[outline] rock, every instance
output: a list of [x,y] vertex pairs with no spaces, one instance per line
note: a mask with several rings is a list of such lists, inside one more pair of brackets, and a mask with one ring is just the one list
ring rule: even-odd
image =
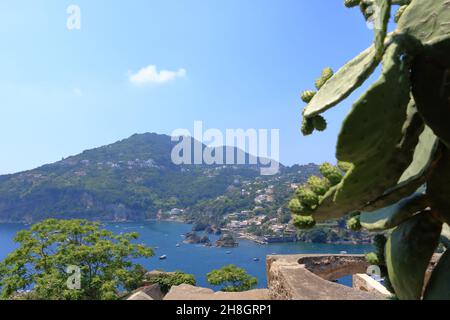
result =
[[133,292],[126,300],[163,300],[163,293],[162,293],[159,285],[157,284],[153,284],[138,289]]
[[201,239],[197,234],[196,232],[190,232],[185,235],[185,240],[182,242],[189,244],[195,244],[199,243]]
[[238,245],[238,244],[232,235],[228,234],[224,234],[220,239],[216,241],[216,246],[219,247],[231,248],[239,246]]
[[206,236],[201,237],[199,243],[207,245],[208,243],[209,245],[211,241],[210,241],[209,237],[205,235]]
[[221,233],[221,229],[216,225],[211,225],[213,226],[208,226],[205,230],[205,232],[209,234],[220,235]]
[[192,228],[192,231],[196,232],[197,231],[204,231],[209,228],[211,227],[206,223],[205,223],[198,222],[194,224]]
[[195,232],[190,232],[185,235],[185,240],[182,242],[189,244],[206,244],[210,243],[210,239],[205,235],[201,237]]
[[211,289],[196,287],[190,285],[182,284],[184,285],[176,286],[172,287],[168,294],[164,298],[164,300],[269,300],[269,294],[267,289],[259,289],[242,292],[215,292]]

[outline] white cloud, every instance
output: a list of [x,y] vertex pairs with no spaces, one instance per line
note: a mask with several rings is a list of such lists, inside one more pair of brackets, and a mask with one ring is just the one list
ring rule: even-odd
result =
[[129,80],[132,84],[136,85],[157,84],[164,84],[175,80],[178,78],[182,78],[186,76],[186,70],[182,68],[176,71],[162,70],[158,71],[156,65],[150,65],[141,69],[137,73],[129,75]]

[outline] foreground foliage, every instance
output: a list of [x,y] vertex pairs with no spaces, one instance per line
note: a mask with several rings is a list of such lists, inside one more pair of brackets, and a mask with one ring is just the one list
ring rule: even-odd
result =
[[251,276],[247,274],[245,270],[234,265],[227,265],[218,270],[214,270],[207,274],[207,281],[212,285],[223,286],[221,291],[228,292],[238,292],[247,291],[253,288],[257,285],[257,278]]
[[[0,265],[0,278],[1,296],[5,299],[14,298],[56,300],[107,300],[118,299],[122,290],[130,291],[140,286],[145,272],[142,266],[132,261],[138,258],[147,258],[153,255],[152,249],[134,242],[139,236],[135,233],[115,235],[111,231],[100,229],[100,224],[83,220],[62,220],[50,219],[34,225],[28,230],[19,231],[15,238],[19,247],[5,258]],[[80,275],[78,287],[74,271],[79,266]]]
[[178,271],[176,272],[172,272],[168,273],[162,272],[152,275],[146,279],[148,283],[153,284],[159,284],[161,290],[164,294],[168,293],[172,286],[177,286],[182,284],[186,284],[194,286],[196,285],[196,280],[194,275],[188,274]]
[[[448,225],[450,221],[450,131],[448,124],[450,117],[450,22],[450,2],[442,0],[345,0],[346,7],[360,7],[365,19],[374,23],[374,44],[335,73],[329,68],[325,68],[315,84],[318,91],[307,90],[302,95],[302,100],[308,104],[303,111],[302,133],[308,135],[315,130],[322,131],[326,122],[321,114],[343,101],[368,79],[381,63],[381,76],[356,102],[344,122],[338,138],[336,156],[339,162],[337,167],[327,164],[321,167],[321,173],[328,183],[321,181],[319,176],[298,189],[296,197],[289,206],[295,217],[306,216],[309,222],[297,225],[307,227],[313,224],[311,220],[322,221],[351,215],[348,227],[355,230],[362,228],[372,231],[383,231],[389,235],[387,241],[378,241],[376,252],[368,256],[368,260],[383,267],[386,271],[387,281],[399,299],[450,299],[449,251],[445,252],[437,265],[423,295],[425,273],[430,261],[440,242],[449,245]],[[394,18],[398,24],[394,32],[388,33],[388,25],[394,5],[400,6]]]

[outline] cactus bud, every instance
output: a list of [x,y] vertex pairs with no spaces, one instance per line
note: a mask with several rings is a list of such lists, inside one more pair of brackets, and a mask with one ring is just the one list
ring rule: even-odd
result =
[[333,70],[329,67],[325,68],[322,71],[321,77],[316,80],[315,85],[318,90],[331,78],[334,74]]
[[400,7],[397,11],[395,15],[394,21],[397,23],[398,23],[402,15],[408,6],[409,5],[404,5]]
[[382,260],[380,258],[376,253],[372,252],[370,253],[369,253],[365,256],[367,261],[370,265],[380,265],[382,264]]
[[359,215],[351,218],[347,221],[347,227],[349,230],[356,231],[360,231],[362,227],[360,221],[360,217]]
[[373,9],[372,4],[373,6],[373,1],[366,0],[362,0],[360,3],[360,9],[365,19],[365,20],[369,20],[369,18],[374,14]]
[[296,195],[304,208],[305,207],[312,209],[319,204],[319,196],[315,193],[308,187],[304,186],[300,186],[296,191]]
[[300,202],[296,197],[289,202],[288,207],[291,212],[291,213],[299,215],[302,214],[303,210],[303,207]]
[[303,92],[302,91],[301,97],[302,101],[306,103],[309,103],[315,95],[316,93],[315,91],[307,90]]
[[348,8],[356,7],[357,6],[360,4],[361,0],[345,0],[344,5]]
[[307,182],[310,189],[315,193],[320,196],[324,195],[329,189],[330,188],[330,184],[328,180],[326,179],[315,176],[311,176],[308,180]]
[[315,227],[316,223],[316,222],[312,216],[294,216],[293,221],[294,226],[295,226],[299,229],[311,229]]
[[312,120],[314,128],[319,131],[324,131],[326,129],[327,125],[327,123],[325,119],[321,116],[315,116]]
[[340,183],[343,177],[338,168],[334,167],[332,164],[328,163],[324,163],[319,168],[322,175],[327,179],[328,179],[331,185],[334,186]]
[[304,136],[310,135],[312,134],[314,130],[314,126],[312,120],[313,119],[307,118],[303,118],[302,124],[301,131]]
[[351,163],[347,162],[339,161],[338,164],[338,168],[344,172],[345,172],[345,173],[349,171],[354,166]]

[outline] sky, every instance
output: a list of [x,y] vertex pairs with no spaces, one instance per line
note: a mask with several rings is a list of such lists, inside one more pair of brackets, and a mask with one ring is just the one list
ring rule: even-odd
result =
[[[304,106],[299,97],[301,90],[311,89],[322,68],[329,66],[336,70],[371,44],[373,35],[365,23],[358,9],[346,9],[342,0],[134,0],[127,1],[92,0],[5,0],[0,3],[0,167],[0,175],[34,168],[89,149],[118,141],[136,133],[153,132],[170,135],[176,129],[184,128],[193,131],[194,121],[202,121],[204,128],[233,129],[280,129],[280,161],[287,165],[315,162],[334,161],[335,144],[341,123],[361,89],[343,104],[324,115],[329,123],[327,131],[306,138],[300,134],[301,111]],[[73,20],[72,6],[80,9],[80,20]]]

